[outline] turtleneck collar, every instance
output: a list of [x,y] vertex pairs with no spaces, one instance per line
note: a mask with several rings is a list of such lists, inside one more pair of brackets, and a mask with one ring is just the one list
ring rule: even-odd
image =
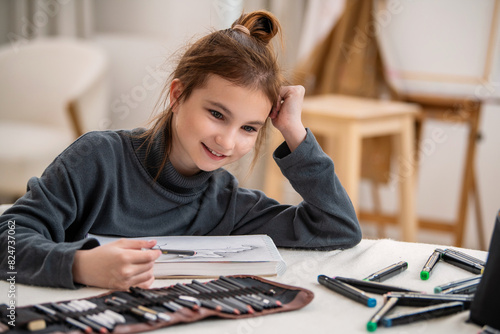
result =
[[206,172],[202,171],[194,176],[187,177],[179,173],[174,167],[168,159],[165,166],[158,176],[158,171],[167,148],[166,147],[163,135],[159,135],[155,138],[148,153],[149,142],[144,138],[138,137],[146,130],[142,129],[137,129],[132,131],[131,142],[137,157],[148,173],[153,179],[157,177],[156,183],[169,190],[177,193],[186,195],[196,193],[202,190],[206,187],[206,182],[214,172]]

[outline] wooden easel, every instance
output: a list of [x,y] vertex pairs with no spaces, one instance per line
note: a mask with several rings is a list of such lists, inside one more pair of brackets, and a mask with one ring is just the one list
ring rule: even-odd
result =
[[[481,101],[470,99],[416,95],[400,96],[398,100],[417,103],[422,107],[420,116],[416,122],[417,146],[421,143],[421,132],[426,120],[433,119],[466,125],[469,130],[462,181],[457,213],[453,221],[449,222],[432,219],[418,218],[418,224],[420,228],[452,233],[454,237],[454,246],[463,246],[469,200],[469,195],[474,199],[475,215],[479,240],[480,249],[486,249],[484,237],[484,231],[475,168],[476,144],[479,137],[479,122],[481,110]],[[386,223],[397,223],[397,217],[381,213],[377,198],[377,191],[374,191],[375,205],[373,212],[360,212],[359,216],[360,220],[374,221],[383,226]]]

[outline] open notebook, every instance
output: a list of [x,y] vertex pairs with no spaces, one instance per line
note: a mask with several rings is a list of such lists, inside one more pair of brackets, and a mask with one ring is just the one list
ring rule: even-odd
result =
[[[236,236],[167,236],[132,238],[147,240],[155,239],[159,248],[163,250],[175,250],[194,251],[195,255],[173,254],[162,254],[155,263],[154,272],[156,278],[175,277],[217,277],[221,275],[252,275],[265,276],[282,275],[286,269],[286,265],[274,243],[268,235],[238,235]],[[102,245],[120,238],[113,237],[90,235],[88,237],[96,238]]]

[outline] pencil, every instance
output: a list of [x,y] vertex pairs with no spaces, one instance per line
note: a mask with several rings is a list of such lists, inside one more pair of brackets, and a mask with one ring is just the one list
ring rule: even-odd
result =
[[180,255],[191,256],[196,255],[196,251],[190,250],[182,250],[168,249],[164,249],[160,248],[162,254],[167,254]]

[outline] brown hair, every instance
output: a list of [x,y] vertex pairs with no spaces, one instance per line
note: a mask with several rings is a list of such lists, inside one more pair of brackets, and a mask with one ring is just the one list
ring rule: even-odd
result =
[[[239,86],[263,91],[273,106],[278,99],[280,90],[284,80],[277,63],[277,59],[270,41],[277,33],[282,41],[281,26],[274,15],[265,11],[255,11],[250,13],[241,15],[232,25],[230,29],[215,31],[200,39],[190,46],[181,58],[172,74],[171,79],[179,79],[182,83],[184,88],[176,103],[181,103],[188,99],[194,89],[201,88],[205,85],[210,75],[217,75]],[[171,80],[167,80],[156,106],[162,110],[152,121],[152,126],[141,136],[146,138],[150,148],[155,137],[162,134],[166,145],[166,151],[161,164],[159,168],[159,174],[164,167],[171,149],[172,137],[172,123],[173,113],[168,103]],[[269,120],[268,118],[265,124],[260,130],[256,141],[252,166],[255,164],[264,141]]]

